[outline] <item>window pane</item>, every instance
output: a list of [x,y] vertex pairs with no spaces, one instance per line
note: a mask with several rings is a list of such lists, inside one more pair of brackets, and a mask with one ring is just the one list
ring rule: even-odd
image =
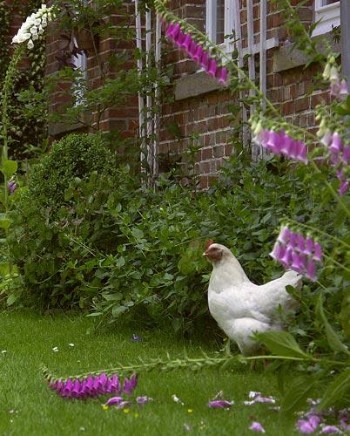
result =
[[322,0],[322,6],[324,6],[335,3],[339,2],[339,0]]
[[225,35],[224,30],[224,26],[225,20],[224,22],[225,4],[225,0],[217,0],[217,28],[216,43],[221,45],[224,41],[224,37]]

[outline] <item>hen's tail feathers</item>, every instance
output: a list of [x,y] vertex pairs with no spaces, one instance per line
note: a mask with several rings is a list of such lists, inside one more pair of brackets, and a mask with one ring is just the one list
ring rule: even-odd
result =
[[287,280],[285,281],[290,285],[297,289],[300,289],[302,285],[302,275],[292,270],[288,270],[282,277]]

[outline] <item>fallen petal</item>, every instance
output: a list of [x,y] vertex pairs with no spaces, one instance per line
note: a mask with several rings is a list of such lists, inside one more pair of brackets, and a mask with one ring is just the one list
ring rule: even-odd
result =
[[140,396],[136,397],[136,403],[140,405],[142,405],[148,402],[152,401],[152,398],[151,398],[147,396]]
[[333,425],[325,425],[322,429],[320,433],[323,434],[339,433],[343,433],[342,432],[337,426]]
[[106,406],[119,405],[123,400],[124,399],[120,396],[114,396],[116,397],[111,397],[110,400],[109,398],[105,404]]
[[234,403],[233,401],[221,400],[213,400],[208,402],[208,407],[213,408],[230,408]]
[[265,430],[261,424],[261,423],[255,421],[250,425],[249,429],[254,431],[259,432],[265,433]]

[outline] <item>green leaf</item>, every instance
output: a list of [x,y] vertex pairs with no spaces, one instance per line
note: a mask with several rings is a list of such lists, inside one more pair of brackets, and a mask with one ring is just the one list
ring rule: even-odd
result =
[[10,273],[11,268],[11,264],[8,262],[1,262],[0,265],[0,276],[5,277]]
[[337,375],[333,381],[329,384],[318,407],[320,410],[328,408],[329,406],[333,406],[337,401],[342,399],[346,395],[350,389],[350,369],[345,369],[341,374]]
[[310,358],[310,356],[301,349],[297,343],[294,338],[290,333],[282,331],[270,331],[256,334],[256,338],[262,343],[270,350],[272,354],[285,357]]
[[128,307],[124,306],[114,306],[112,309],[112,315],[113,317],[117,317],[121,315],[123,313],[128,310]]
[[313,390],[317,382],[310,377],[306,376],[302,376],[288,381],[288,388],[285,394],[281,403],[281,408],[283,412],[289,414],[301,409],[305,404],[306,401],[310,396],[311,391]]
[[338,352],[342,352],[348,354],[350,354],[349,350],[348,350],[347,346],[342,343],[337,334],[328,321],[323,308],[323,298],[321,294],[320,295],[316,307],[316,313],[322,322],[324,326],[327,340],[330,347],[333,351]]
[[9,178],[15,174],[18,168],[18,164],[16,161],[10,160],[3,160],[1,170],[4,175],[8,178]]
[[135,227],[136,228],[133,228],[131,232],[135,239],[139,240],[143,238],[144,234],[143,231]]
[[13,294],[9,295],[9,296],[6,301],[7,305],[10,306],[14,304],[17,300],[18,297],[14,294]]
[[10,227],[11,223],[11,221],[7,216],[5,213],[0,213],[0,228],[6,230]]
[[120,268],[124,266],[126,262],[125,263],[125,258],[122,256],[121,256],[117,259],[116,264],[116,265],[119,269]]

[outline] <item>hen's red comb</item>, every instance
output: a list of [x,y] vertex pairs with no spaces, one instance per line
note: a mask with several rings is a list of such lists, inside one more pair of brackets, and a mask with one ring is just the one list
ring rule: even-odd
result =
[[208,249],[214,242],[214,241],[210,239],[208,240],[207,240],[205,245],[205,249]]

